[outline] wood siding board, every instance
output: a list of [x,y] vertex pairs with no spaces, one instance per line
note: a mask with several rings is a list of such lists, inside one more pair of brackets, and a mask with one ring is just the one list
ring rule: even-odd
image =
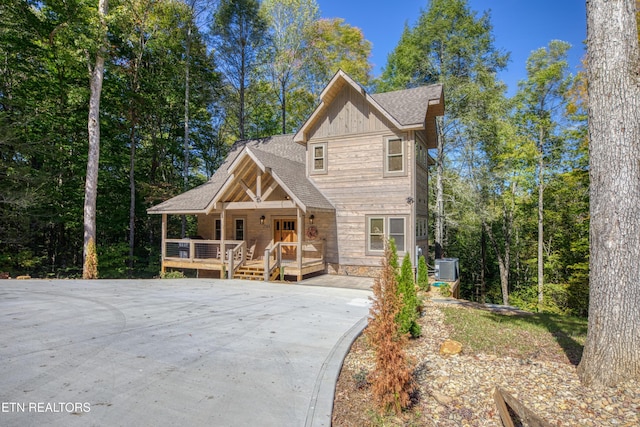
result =
[[[326,175],[314,175],[310,178],[336,208],[335,224],[336,249],[327,245],[327,262],[334,263],[334,257],[338,257],[338,263],[344,265],[379,267],[380,255],[365,255],[366,243],[366,216],[377,214],[403,216],[407,218],[407,244],[411,245],[415,238],[410,237],[414,229],[412,223],[411,206],[407,204],[406,199],[413,194],[411,181],[412,173],[408,173],[407,176],[388,178],[383,177],[384,169],[384,155],[383,144],[386,136],[392,136],[396,132],[390,132],[389,127],[383,126],[381,132],[358,137],[350,137],[343,139],[329,139],[327,153],[329,171]],[[407,164],[412,161],[413,157],[410,147],[415,142],[407,140]]]

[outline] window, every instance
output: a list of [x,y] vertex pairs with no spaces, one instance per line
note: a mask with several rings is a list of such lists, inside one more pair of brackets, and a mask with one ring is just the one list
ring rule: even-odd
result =
[[421,240],[427,238],[428,229],[428,225],[427,218],[422,216],[419,216],[416,221],[416,237]]
[[383,217],[385,216],[375,217],[368,217],[367,228],[367,252],[379,254],[384,251],[385,239],[394,239],[398,252],[406,252],[406,245],[405,238],[406,234],[405,217]]
[[428,169],[428,152],[426,148],[420,142],[416,142],[415,146],[416,148],[416,155],[417,163],[423,167]]
[[320,144],[315,144],[311,145],[311,163],[311,172],[316,174],[321,173],[327,173],[327,158],[326,154],[327,148],[327,143],[322,143]]
[[235,240],[244,240],[244,238],[245,220],[242,218],[238,218],[240,219],[235,219],[234,224],[235,222]]
[[384,228],[384,218],[370,218],[369,223],[369,242],[368,249],[371,251],[384,251],[384,235],[385,237]]
[[405,145],[403,139],[399,138],[387,138],[385,145],[385,175],[390,176],[405,175]]
[[214,240],[221,240],[221,221],[220,219],[216,219],[215,222],[215,235]]
[[405,251],[405,241],[404,218],[389,218],[389,239],[394,239],[397,249],[400,253]]

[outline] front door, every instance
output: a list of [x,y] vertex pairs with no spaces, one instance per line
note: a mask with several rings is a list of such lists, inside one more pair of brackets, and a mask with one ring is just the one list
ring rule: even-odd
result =
[[[294,243],[298,241],[297,236],[296,219],[274,219],[274,242],[276,243],[280,242],[287,243]],[[296,259],[296,246],[283,244],[282,246],[282,255],[284,259]]]

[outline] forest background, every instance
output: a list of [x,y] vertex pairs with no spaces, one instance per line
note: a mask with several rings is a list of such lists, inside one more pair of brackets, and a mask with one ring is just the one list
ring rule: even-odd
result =
[[[568,43],[555,40],[531,53],[526,65],[527,75],[512,97],[497,76],[506,68],[509,54],[495,47],[490,13],[472,10],[466,0],[430,0],[413,24],[407,24],[380,77],[372,79],[371,46],[360,30],[339,19],[323,19],[316,0],[125,0],[111,0],[107,17],[108,43],[100,116],[101,138],[97,208],[97,244],[100,278],[157,277],[160,269],[160,217],[146,215],[147,208],[206,181],[216,171],[234,140],[294,132],[315,108],[320,91],[340,67],[373,93],[443,82],[447,112],[440,124],[440,149],[433,153],[432,195],[431,265],[434,255],[460,258],[463,298],[491,302],[507,302],[523,308],[586,315],[588,306],[589,236],[589,190],[585,87],[583,73],[572,74],[567,61]],[[0,271],[37,277],[79,277],[82,273],[84,176],[87,164],[87,123],[90,57],[99,49],[101,39],[97,0],[3,0],[0,8]],[[193,217],[184,224],[172,217],[171,234],[193,235]]]

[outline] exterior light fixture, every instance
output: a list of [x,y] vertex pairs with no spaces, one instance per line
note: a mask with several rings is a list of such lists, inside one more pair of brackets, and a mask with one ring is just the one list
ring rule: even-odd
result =
[[264,225],[265,220],[265,216],[263,214],[260,218],[260,224],[263,225]]
[[315,217],[312,213],[309,218],[310,224],[313,224],[314,222]]

